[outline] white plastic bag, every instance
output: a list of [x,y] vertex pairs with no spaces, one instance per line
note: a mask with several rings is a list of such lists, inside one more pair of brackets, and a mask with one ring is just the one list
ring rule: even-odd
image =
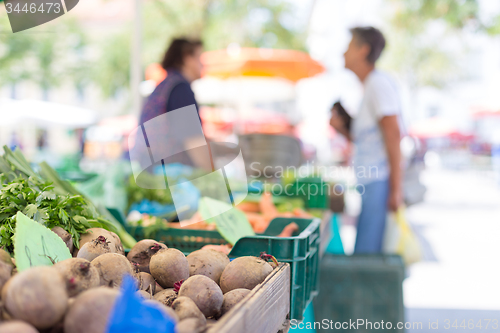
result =
[[401,256],[406,265],[418,262],[422,259],[421,247],[416,236],[406,220],[404,207],[400,207],[397,212],[390,212],[388,215],[385,231],[383,246],[383,252],[389,254],[397,254]]

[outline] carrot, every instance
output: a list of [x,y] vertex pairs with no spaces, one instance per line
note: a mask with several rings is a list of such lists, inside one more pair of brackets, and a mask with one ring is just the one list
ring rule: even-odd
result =
[[284,228],[280,234],[279,233],[278,237],[292,237],[293,233],[299,230],[299,229],[298,225],[294,222],[293,222],[284,227]]
[[310,218],[313,216],[302,209],[298,208],[294,208],[293,211],[293,215],[299,217]]
[[231,246],[228,244],[224,244],[226,245],[206,245],[201,248],[204,249],[212,249],[221,252],[225,253],[227,255],[229,254],[231,250]]
[[[202,220],[201,214],[197,211],[190,219],[184,220],[180,222],[170,222],[169,225],[172,228],[197,229],[198,230],[213,230],[215,227],[207,222]],[[187,225],[181,226],[181,222],[187,223],[185,224]]]
[[273,202],[271,193],[267,192],[265,192],[261,197],[261,199],[259,203],[260,210],[266,219],[266,220],[270,221],[275,218],[279,216],[279,213],[275,206]]
[[260,212],[260,210],[259,203],[255,202],[242,202],[235,207],[237,208],[244,212],[251,212],[256,213]]
[[269,224],[270,221],[266,220],[266,219],[263,215],[255,213],[245,213],[246,216],[249,222],[256,233],[260,233],[264,232],[267,228]]

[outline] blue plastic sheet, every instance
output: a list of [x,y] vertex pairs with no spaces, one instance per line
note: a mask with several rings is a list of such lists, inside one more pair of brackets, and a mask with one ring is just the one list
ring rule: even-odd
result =
[[121,295],[118,297],[108,323],[107,333],[174,333],[175,321],[153,304],[145,303],[143,299],[136,292],[136,282],[132,277],[128,275],[124,277],[121,289]]
[[161,216],[175,212],[175,206],[170,204],[170,205],[161,204],[155,201],[151,201],[144,198],[141,202],[137,203],[133,203],[130,208],[130,211],[137,211],[142,214],[146,214],[154,216]]
[[[187,177],[191,176],[194,171],[193,167],[181,164],[182,163],[171,163],[165,165],[165,172],[167,172],[170,177]],[[154,173],[159,175],[163,175],[164,174],[163,165],[159,165],[154,168]]]
[[183,178],[179,178],[177,185],[176,183],[175,197],[174,201],[176,206],[176,210],[179,216],[179,219],[183,219],[186,217],[190,217],[198,211],[198,204],[201,197],[201,194],[199,189],[193,185],[193,183]]

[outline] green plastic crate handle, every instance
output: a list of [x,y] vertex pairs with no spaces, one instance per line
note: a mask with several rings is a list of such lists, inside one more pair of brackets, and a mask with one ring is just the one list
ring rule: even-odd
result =
[[[302,218],[298,219],[284,218],[276,218],[271,221],[270,225],[266,231],[266,233],[271,229],[271,225],[281,223],[282,225],[280,232],[284,226],[292,222],[299,222],[308,223],[308,225],[298,236],[286,237],[280,237],[267,235],[247,236],[238,240],[229,253],[229,257],[236,257],[244,255],[249,255],[247,249],[245,247],[254,240],[253,245],[258,247],[252,250],[253,256],[258,256],[262,252],[266,252],[271,242],[286,243],[303,240],[309,238],[309,242],[307,244],[311,247],[309,251],[316,251],[314,245],[319,237],[319,233],[315,232],[320,228],[321,220],[317,218],[308,219]],[[302,257],[298,257],[294,259],[288,259],[287,262],[299,261],[305,259]],[[274,255],[272,252],[268,254]]]

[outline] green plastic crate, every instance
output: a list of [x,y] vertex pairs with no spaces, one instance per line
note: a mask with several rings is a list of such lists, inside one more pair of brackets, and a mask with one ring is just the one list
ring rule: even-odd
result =
[[[271,254],[280,262],[286,262],[290,264],[291,270],[291,285],[290,318],[301,321],[305,310],[307,306],[316,296],[318,292],[319,281],[318,279],[320,236],[320,219],[277,218],[272,220],[266,232],[262,235],[251,237],[245,237],[239,240],[232,249],[229,255],[229,258],[254,255],[264,252]],[[286,238],[274,237],[281,232],[283,228],[291,222],[296,222],[299,226],[300,235]]]
[[[304,203],[304,208],[309,209],[329,209],[330,203],[329,188],[329,184],[320,178],[318,177],[308,177],[306,178],[300,178],[289,184],[283,184],[279,186],[271,186],[270,190],[274,196],[279,197],[300,198]],[[249,193],[261,193],[261,189],[250,188]]]
[[[320,292],[314,301],[315,321],[320,322],[325,319],[334,323],[343,323],[361,319],[373,323],[378,322],[391,323],[392,329],[376,329],[369,326],[358,327],[358,330],[338,328],[334,331],[345,332],[372,332],[377,331],[402,333],[405,329],[396,329],[396,324],[404,321],[404,310],[402,285],[404,278],[404,265],[401,257],[393,255],[356,255],[350,256],[326,254],[321,260],[320,269]],[[331,330],[319,328],[318,332],[326,332]]]
[[[320,228],[321,220],[316,218],[311,219],[299,218],[275,218],[271,222],[264,234],[239,239],[233,247],[229,255],[230,258],[245,256],[258,256],[262,252],[271,254],[280,262],[290,263],[291,272],[290,319],[303,320],[303,314],[307,306],[318,293],[318,268],[319,262]],[[228,244],[217,231],[182,229],[171,228],[158,231],[152,238],[162,242],[169,247],[177,248],[186,255],[209,244]],[[294,221],[299,226],[298,235],[290,237],[276,237],[286,225]],[[145,238],[143,227],[133,227],[125,226],[127,231],[138,240]],[[108,209],[119,221],[124,222],[123,215],[115,209]]]
[[298,197],[302,199],[305,204],[305,208],[310,209],[329,209],[329,190],[328,183],[320,178],[316,177],[300,178],[294,182],[291,187],[291,192],[295,194],[293,197]]

